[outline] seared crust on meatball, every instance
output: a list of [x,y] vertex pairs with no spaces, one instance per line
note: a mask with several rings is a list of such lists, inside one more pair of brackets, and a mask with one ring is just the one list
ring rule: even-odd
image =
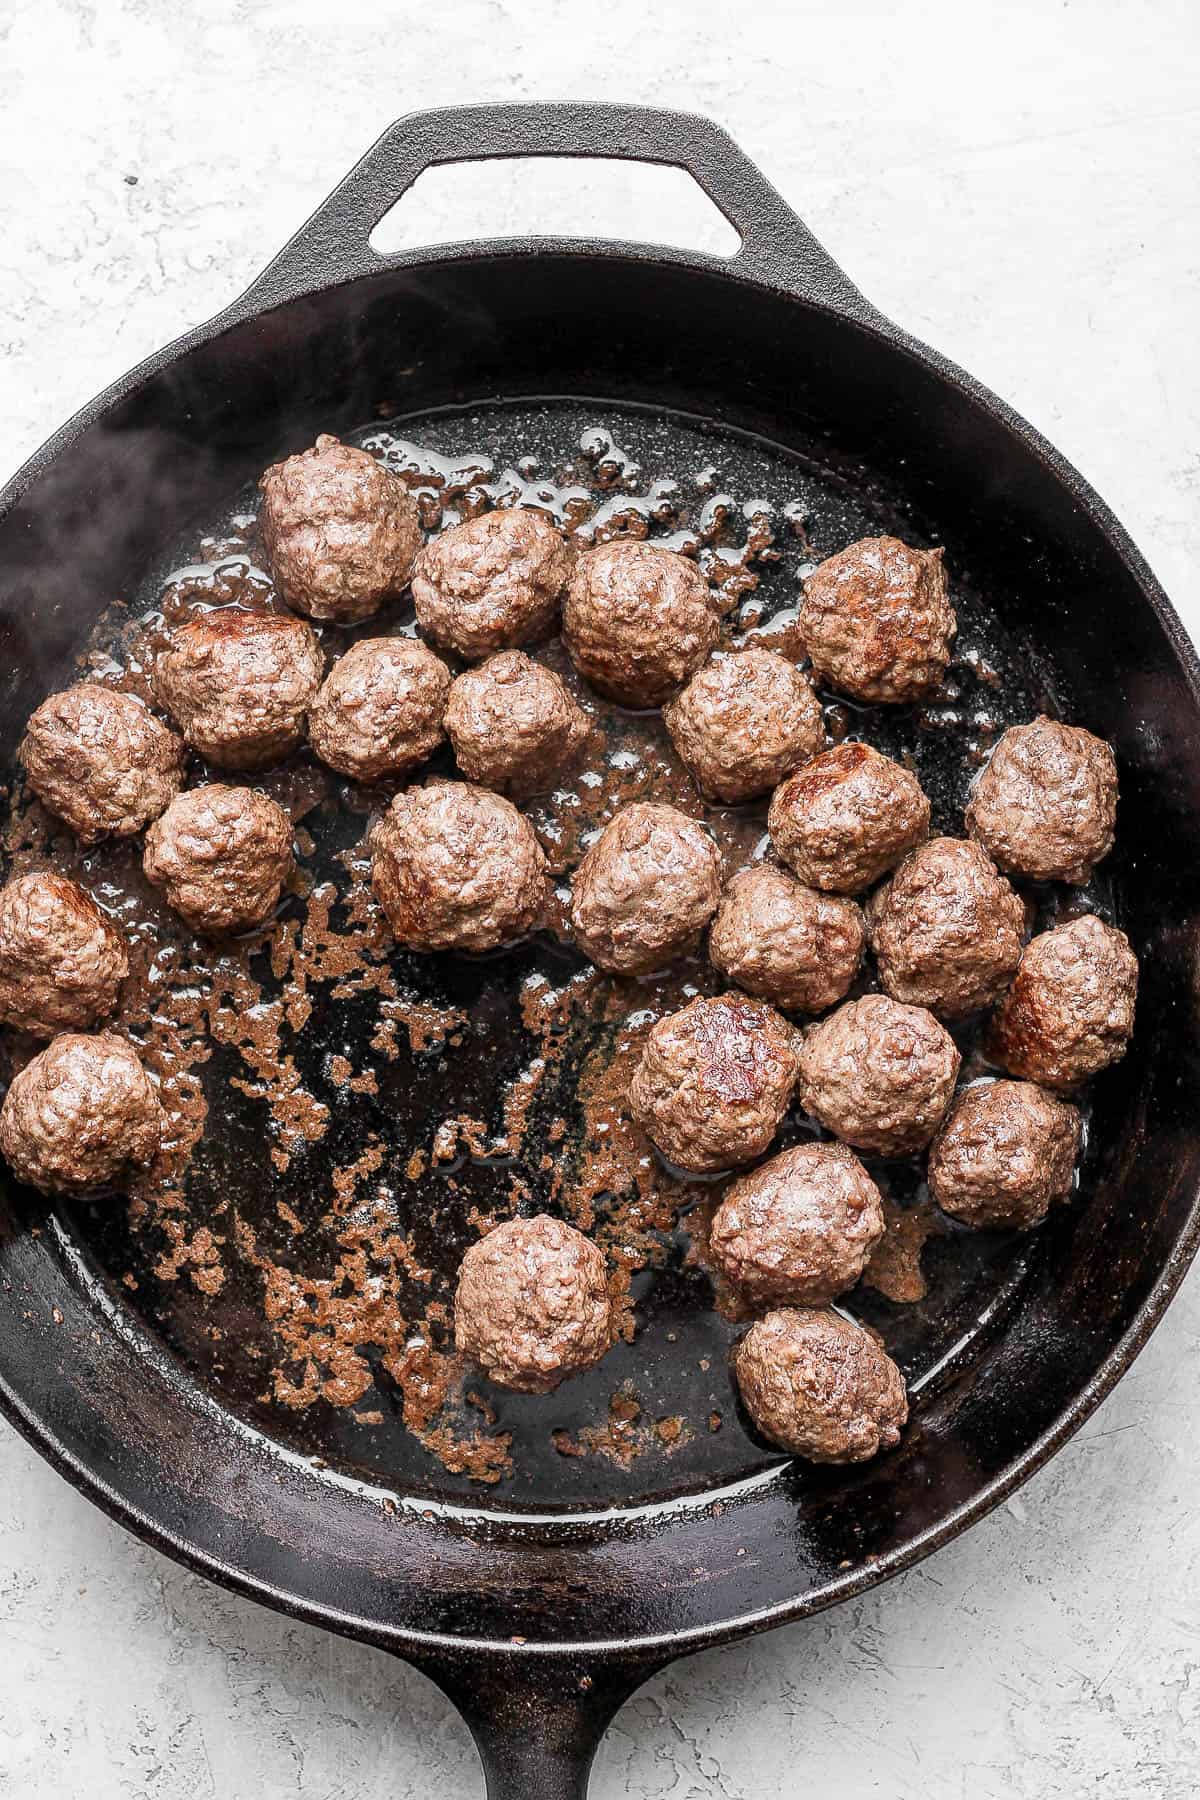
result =
[[627,975],[660,968],[695,945],[719,903],[722,857],[702,825],[670,806],[637,801],[620,809],[587,852],[574,876],[570,921],[579,947],[600,968]]
[[798,1097],[803,1108],[839,1138],[859,1149],[887,1156],[905,1156],[920,1150],[930,1141],[952,1098],[961,1060],[952,1038],[928,1010],[896,1002],[885,995],[871,994],[846,1004],[807,1031],[800,1047]]
[[518,940],[534,928],[542,916],[546,896],[545,859],[531,825],[508,800],[488,790],[465,783],[440,782],[398,794],[371,836],[373,886],[397,940],[416,951],[456,949],[480,953]]
[[676,1166],[697,1173],[714,1172],[752,1160],[767,1150],[787,1109],[796,1077],[797,1061],[793,1031],[777,1013],[759,1001],[732,993],[713,998],[699,997],[679,1011],[658,1020],[649,1033],[628,1093],[633,1116],[664,1156]]
[[45,1039],[61,1031],[87,1029],[116,1009],[119,987],[129,971],[125,942],[85,890],[70,879],[45,871],[17,876],[0,889],[0,1020]]
[[412,576],[412,592],[420,629],[429,640],[471,662],[481,661],[501,649],[519,646],[548,636],[553,629],[559,598],[570,571],[570,552],[561,532],[542,512],[519,508],[498,509],[460,522],[429,541],[419,555]]
[[720,972],[745,991],[787,1010],[820,1013],[844,997],[858,972],[865,946],[866,932],[862,911],[854,901],[804,886],[785,870],[763,863],[738,872],[726,887],[709,934],[709,959]]
[[938,687],[948,665],[957,620],[948,600],[942,549],[919,550],[889,536],[860,540],[822,562],[806,580],[797,629],[810,657],[816,678],[841,691],[867,702],[903,703],[925,697]]
[[926,1007],[946,1019],[960,1019],[995,1002],[1007,986],[1020,960],[1025,932],[1025,905],[978,844],[962,839],[935,838],[915,849],[900,865],[892,879],[873,897],[868,913],[870,937],[884,990],[895,999]]
[[841,1143],[805,1143],[780,1154],[730,1185],[711,1223],[710,1249],[718,1269],[753,1304],[824,1305],[858,1281],[874,1248],[885,1233],[881,1194],[856,1156]]
[[146,835],[144,870],[148,880],[164,890],[168,902],[195,930],[212,936],[248,930],[265,922],[272,914],[293,864],[292,827],[288,816],[274,800],[249,788],[210,784],[181,793]]
[[196,616],[172,631],[168,646],[157,658],[153,682],[161,703],[179,725],[188,743],[216,766],[231,769],[256,769],[279,759],[302,742],[306,713],[322,681],[323,665],[320,647],[310,627],[298,618],[274,612],[251,612],[228,608]]
[[930,1148],[927,1179],[934,1199],[943,1211],[971,1226],[1028,1228],[1042,1221],[1052,1203],[1069,1193],[1080,1140],[1081,1120],[1077,1109],[1029,1082],[1000,1080],[971,1086],[958,1096]]
[[507,650],[460,675],[452,684],[444,721],[459,767],[469,779],[519,799],[550,789],[580,752],[590,730],[588,719],[558,676],[518,650]]
[[47,698],[31,717],[17,754],[32,790],[50,811],[65,821],[83,843],[91,844],[106,836],[132,836],[158,815],[183,784],[184,744],[134,695],[86,681]]
[[580,556],[569,584],[563,608],[563,640],[576,668],[598,692],[627,707],[646,708],[660,705],[703,664],[716,644],[719,627],[714,599],[705,577],[693,561],[647,541],[623,539],[600,544]]
[[912,773],[865,743],[847,742],[823,752],[786,780],[774,793],[767,825],[776,851],[803,882],[822,890],[854,894],[870,886],[927,836],[931,804]]
[[559,1219],[544,1214],[504,1222],[467,1250],[460,1268],[454,1310],[456,1347],[481,1364],[492,1381],[524,1393],[548,1393],[563,1380],[597,1363],[612,1345],[614,1330],[605,1259],[595,1244]]
[[359,640],[334,664],[313,701],[308,720],[309,740],[317,756],[337,772],[363,782],[408,775],[430,756],[444,740],[443,720],[452,680],[449,669],[424,643],[403,636]]
[[318,437],[314,446],[267,469],[259,483],[262,496],[259,520],[275,582],[290,606],[314,618],[352,624],[366,618],[406,586],[422,537],[417,507],[401,479],[370,454],[326,434]]
[[896,1444],[908,1415],[906,1388],[900,1370],[868,1331],[831,1310],[790,1309],[774,1311],[751,1326],[734,1351],[734,1371],[743,1404],[762,1435],[778,1446],[815,1463],[859,1463]]
[[14,1078],[0,1110],[0,1151],[19,1179],[45,1192],[70,1192],[111,1185],[121,1180],[131,1167],[150,1163],[159,1149],[164,1117],[155,1089],[128,1041],[109,1032],[92,1035],[65,1033],[57,1037]]
[[760,648],[751,648],[735,653],[717,653],[664,709],[663,716],[676,750],[702,794],[710,801],[736,803],[766,792],[825,747],[825,730],[820,704],[807,677],[779,653]]
[[965,815],[969,835],[981,841],[999,867],[1034,879],[1086,883],[1095,865],[1110,853],[1114,839],[1118,786],[1116,760],[1110,745],[1089,732],[1039,715],[1032,723],[1008,728],[999,739],[988,762],[975,781]]
[[1035,937],[1026,947],[1011,986],[992,1023],[987,1042],[988,1054],[1009,1072],[1056,1090],[1068,1091],[1122,1057],[1133,1030],[1138,978],[1138,962],[1124,933],[1087,914]]

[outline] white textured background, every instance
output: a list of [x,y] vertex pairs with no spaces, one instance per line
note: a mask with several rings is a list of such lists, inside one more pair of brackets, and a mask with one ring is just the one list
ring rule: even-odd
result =
[[[706,110],[724,122],[876,303],[988,381],[1058,443],[1115,506],[1193,626],[1200,629],[1200,303],[1200,11],[1192,0],[837,0],[837,4],[694,0],[446,0],[442,7],[393,0],[0,0],[0,478],[110,377],[231,298],[393,116],[423,105],[491,99],[624,98]],[[1017,1500],[910,1576],[821,1620],[683,1663],[628,1704],[601,1750],[595,1795],[740,1800],[810,1791],[849,1800],[1190,1800],[1200,1785],[1200,1278],[1192,1277],[1146,1354],[1082,1434]],[[436,1690],[400,1666],[222,1594],[123,1536],[0,1427],[0,1795],[52,1800],[265,1800],[296,1793],[324,1800],[466,1800],[482,1790],[472,1746]],[[694,211],[626,172],[569,190],[633,235],[687,237]],[[422,195],[421,228],[547,225],[524,190],[475,181]]]

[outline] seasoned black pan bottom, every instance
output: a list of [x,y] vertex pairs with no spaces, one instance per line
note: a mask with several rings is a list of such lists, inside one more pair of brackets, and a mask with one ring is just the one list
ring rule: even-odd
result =
[[[136,939],[135,965],[120,1019],[158,1073],[173,1121],[173,1150],[131,1199],[62,1204],[55,1221],[113,1304],[168,1348],[206,1390],[265,1440],[387,1490],[512,1511],[599,1508],[724,1489],[780,1462],[740,1416],[726,1362],[740,1319],[705,1269],[704,1226],[719,1184],[684,1183],[657,1163],[624,1114],[620,1094],[640,1036],[658,1013],[718,984],[701,961],[643,983],[599,979],[556,930],[493,958],[417,957],[389,945],[368,892],[362,839],[388,792],[355,790],[302,753],[261,783],[292,808],[303,870],[270,931],[219,952],[195,943],[142,883],[136,847],[102,846],[84,856],[17,787],[6,835],[11,867],[47,861],[80,874]],[[1000,729],[1041,709],[1074,714],[1052,670],[1002,630],[1007,595],[976,592],[945,527],[867,469],[832,460],[819,440],[793,450],[706,423],[597,401],[505,404],[373,423],[354,435],[407,473],[430,529],[489,502],[543,505],[580,539],[634,530],[697,553],[726,598],[729,641],[755,636],[798,655],[791,628],[801,573],[847,541],[883,530],[946,547],[961,635],[943,697],[926,709],[855,709],[828,697],[830,733],[861,736],[913,764],[933,801],[935,829],[958,833],[967,784]],[[461,1369],[450,1348],[449,1304],[460,1257],[486,1218],[545,1208],[588,1228],[609,1252],[629,1334],[596,1370],[547,1397],[511,1396]],[[1039,1252],[1038,1237],[962,1231],[933,1212],[915,1165],[873,1169],[890,1201],[888,1242],[845,1309],[879,1330],[918,1394],[995,1323]],[[242,493],[168,552],[137,594],[115,597],[86,654],[92,677],[141,688],[160,624],[194,606],[275,604],[256,543],[253,493]],[[656,716],[629,715],[592,700],[597,727],[590,755],[554,795],[528,808],[561,886],[599,823],[626,799],[653,796],[702,813]],[[764,806],[706,813],[732,868],[763,850]],[[331,655],[354,637],[413,628],[400,608],[354,633],[323,632]],[[1029,896],[1044,916],[1081,899],[1043,890]],[[1090,890],[1085,902],[1111,917],[1111,896]],[[793,1115],[783,1142],[816,1129]],[[537,652],[565,671],[556,643]],[[453,773],[446,754],[428,772]]]

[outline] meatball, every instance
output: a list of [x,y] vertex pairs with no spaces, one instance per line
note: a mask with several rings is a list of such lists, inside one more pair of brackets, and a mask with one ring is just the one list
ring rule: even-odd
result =
[[591,685],[614,702],[633,708],[648,708],[660,705],[707,660],[720,633],[716,608],[709,585],[694,562],[646,541],[621,539],[600,544],[579,558],[563,604],[563,640],[575,666]]
[[320,688],[309,712],[309,740],[317,756],[337,772],[361,781],[407,776],[444,742],[443,717],[451,687],[451,671],[422,642],[404,637],[364,639],[356,643],[336,662]]
[[13,1079],[0,1111],[0,1151],[18,1179],[46,1192],[69,1192],[116,1184],[133,1165],[150,1164],[159,1148],[164,1118],[157,1094],[135,1051],[126,1040],[108,1032],[90,1035],[60,1034]]
[[821,707],[807,677],[777,652],[752,647],[735,654],[717,654],[664,709],[664,719],[676,750],[703,795],[712,802],[736,803],[766,792],[824,748],[825,732]]
[[17,876],[0,889],[0,1021],[47,1039],[61,1031],[86,1029],[115,1010],[120,985],[129,971],[124,940],[96,905],[91,896],[73,881],[48,871]]
[[1025,905],[979,845],[966,840],[936,837],[910,853],[869,907],[870,937],[884,990],[897,1000],[925,1006],[945,1019],[960,1019],[995,1002],[1007,986],[1020,960],[1025,932]]
[[804,1109],[838,1137],[859,1149],[887,1156],[906,1156],[927,1145],[951,1102],[961,1060],[952,1038],[930,1012],[875,993],[846,1004],[808,1030],[800,1047],[798,1097]]
[[711,1173],[753,1160],[767,1150],[789,1105],[798,1066],[793,1031],[777,1013],[761,1002],[731,993],[714,998],[698,997],[678,1012],[659,1019],[650,1031],[628,1093],[633,1116],[668,1161],[690,1172]]
[[1113,845],[1118,788],[1116,761],[1110,745],[1087,731],[1041,716],[1031,723],[1006,729],[975,782],[965,815],[968,832],[982,843],[1000,868],[1039,880],[1086,883],[1095,864],[1107,856]]
[[470,662],[481,661],[498,651],[547,637],[553,629],[560,595],[570,572],[570,553],[561,532],[542,512],[508,507],[467,519],[431,540],[418,556],[412,579],[412,592],[421,632],[433,642]]
[[912,773],[866,744],[848,741],[820,754],[778,787],[770,805],[768,827],[775,850],[804,883],[823,890],[855,894],[870,886],[927,836],[931,804]]
[[289,605],[313,618],[347,624],[364,620],[406,587],[422,537],[417,508],[402,480],[367,452],[341,443],[335,436],[320,435],[312,447],[267,469],[259,484],[262,495],[259,522],[275,582]]
[[734,1351],[734,1371],[742,1401],[758,1430],[773,1443],[814,1463],[860,1463],[897,1443],[909,1413],[903,1375],[871,1333],[832,1310],[803,1308],[773,1311],[751,1326]]
[[456,678],[451,688],[444,721],[460,768],[469,779],[521,799],[547,790],[578,755],[589,733],[589,721],[558,676],[516,649],[500,653]]
[[717,1267],[755,1307],[772,1304],[823,1305],[856,1283],[885,1230],[881,1194],[856,1156],[841,1143],[808,1143],[784,1152],[731,1185],[713,1219],[709,1245]]
[[135,834],[160,813],[183,784],[185,748],[178,736],[157,720],[141,700],[127,693],[86,681],[46,699],[30,717],[18,754],[30,787],[46,807],[68,825],[82,842],[89,845],[108,835],[123,837]]
[[460,1267],[454,1310],[455,1341],[458,1350],[479,1362],[493,1381],[523,1393],[548,1393],[566,1378],[595,1365],[612,1345],[614,1328],[604,1255],[586,1236],[554,1217],[542,1214],[504,1222],[468,1249]]
[[933,1198],[944,1211],[971,1226],[1028,1228],[1042,1221],[1051,1204],[1070,1192],[1082,1123],[1076,1108],[1025,1081],[998,1080],[971,1086],[959,1096],[935,1138],[929,1153],[928,1180]]
[[1088,914],[1036,936],[1025,949],[1012,984],[993,1021],[988,1041],[988,1054],[1011,1073],[1055,1090],[1068,1090],[1121,1058],[1133,1031],[1139,965],[1124,933]]
[[957,620],[948,600],[942,549],[919,550],[892,536],[862,539],[822,562],[806,580],[797,629],[812,662],[815,678],[864,702],[904,703],[925,697],[938,687],[948,666]]
[[197,616],[175,629],[155,665],[155,688],[161,703],[179,724],[188,743],[217,767],[252,770],[279,759],[302,741],[306,713],[321,684],[323,668],[320,646],[310,627],[297,618],[279,613],[221,609]]
[[464,783],[441,782],[399,793],[372,834],[373,886],[398,942],[420,951],[455,949],[482,953],[525,936],[540,921],[546,897],[545,859],[531,825],[508,800],[485,789]]
[[741,870],[726,887],[709,934],[709,957],[715,967],[737,986],[786,1010],[815,1013],[827,1009],[845,996],[859,969],[865,945],[865,922],[856,902],[803,886],[785,871],[768,863]]
[[574,875],[570,920],[579,947],[600,968],[624,974],[644,973],[661,967],[694,946],[718,905],[722,869],[720,852],[702,825],[668,805],[636,802],[620,809],[588,850]]
[[293,864],[291,823],[287,814],[270,797],[247,788],[211,784],[187,791],[176,798],[147,834],[143,868],[148,879],[163,890],[169,903],[195,930],[213,936],[248,930],[265,922],[273,912]]

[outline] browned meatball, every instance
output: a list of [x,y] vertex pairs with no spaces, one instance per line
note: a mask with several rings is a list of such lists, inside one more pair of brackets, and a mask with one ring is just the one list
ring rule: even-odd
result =
[[230,769],[253,769],[279,759],[302,741],[307,711],[322,682],[323,664],[319,644],[310,627],[295,617],[276,613],[221,609],[195,617],[172,631],[168,646],[157,658],[154,680],[159,700],[180,726],[187,741],[214,765]]
[[719,627],[713,595],[701,571],[688,559],[646,541],[621,539],[603,543],[580,556],[568,588],[563,608],[563,638],[576,669],[602,694],[620,704],[638,709],[661,705],[705,661],[717,642]]
[[859,540],[823,562],[806,580],[797,626],[817,679],[862,701],[900,703],[920,699],[935,690],[945,674],[957,620],[948,600],[942,549],[918,550],[891,536]]
[[124,941],[87,892],[70,880],[47,871],[12,878],[0,892],[0,1020],[45,1039],[61,1031],[88,1028],[115,1009],[120,985],[129,971]]
[[821,1012],[845,996],[860,966],[865,945],[865,922],[856,902],[803,886],[785,871],[767,863],[741,870],[726,887],[709,934],[709,957],[715,967],[737,986],[786,1010]]
[[160,813],[183,784],[184,745],[136,696],[86,681],[46,699],[31,716],[18,755],[32,790],[48,809],[66,822],[83,843],[93,843],[107,835],[132,836]]
[[492,1381],[521,1392],[545,1393],[599,1361],[611,1346],[614,1330],[605,1259],[599,1248],[580,1232],[553,1217],[544,1214],[504,1222],[467,1250],[460,1267],[454,1313],[456,1347],[480,1363]]
[[558,676],[518,650],[509,650],[462,674],[453,682],[444,721],[460,768],[469,779],[522,799],[550,788],[580,752],[589,732],[589,721]]
[[894,998],[928,1008],[946,1019],[958,1019],[993,1003],[1005,989],[1020,960],[1025,932],[1025,905],[978,844],[962,839],[934,838],[908,855],[869,907],[870,936],[884,990]]
[[807,677],[777,652],[752,647],[735,654],[717,654],[664,709],[664,719],[676,750],[702,793],[710,801],[736,803],[768,791],[824,748],[825,732],[821,707]]
[[19,1179],[45,1192],[76,1191],[115,1184],[135,1165],[149,1164],[158,1150],[164,1120],[157,1094],[134,1050],[126,1040],[108,1032],[90,1035],[60,1034],[13,1079],[0,1111],[0,1151]]
[[882,1155],[901,1156],[917,1152],[929,1142],[952,1098],[961,1059],[953,1040],[931,1013],[876,993],[846,1004],[808,1030],[800,1047],[798,1097],[803,1108],[834,1134],[856,1148]]
[[943,1210],[968,1226],[1029,1228],[1042,1220],[1052,1203],[1070,1192],[1082,1121],[1076,1108],[1027,1082],[998,1080],[971,1086],[958,1097],[930,1148],[927,1177],[933,1198]]
[[553,629],[559,598],[570,571],[570,554],[561,532],[541,511],[508,507],[467,519],[431,540],[419,555],[413,572],[412,592],[421,631],[433,642],[473,663],[502,650],[546,637]]
[[931,804],[911,772],[862,742],[847,742],[822,753],[783,783],[772,799],[767,826],[777,853],[807,885],[829,891],[855,894],[870,886],[927,836]]
[[310,742],[319,759],[342,774],[363,781],[408,775],[444,741],[443,718],[451,687],[451,671],[423,642],[402,637],[361,639],[334,664],[311,705],[308,725]]
[[464,783],[441,782],[399,793],[372,834],[373,886],[398,942],[421,951],[453,949],[482,952],[522,938],[540,921],[546,897],[545,860],[531,825],[508,800],[488,790]]
[[1009,728],[999,739],[985,768],[975,781],[965,815],[968,832],[980,841],[1001,868],[1036,879],[1085,883],[1095,864],[1108,855],[1113,845],[1118,788],[1116,761],[1110,745],[1087,731],[1041,716],[1029,724]]
[[574,876],[570,920],[579,947],[599,967],[626,975],[660,968],[695,945],[718,904],[721,879],[721,855],[702,825],[668,805],[636,802],[620,809],[588,850]]
[[743,1404],[761,1433],[773,1443],[814,1463],[860,1463],[897,1443],[908,1413],[905,1385],[899,1369],[869,1332],[830,1309],[775,1310],[751,1326],[734,1351],[734,1371]]
[[259,520],[275,582],[290,606],[315,618],[347,624],[363,620],[406,586],[422,537],[417,507],[401,479],[367,452],[341,443],[336,437],[321,434],[313,447],[268,468],[259,482],[262,495]]
[[1087,914],[1035,937],[1025,949],[1012,984],[991,1026],[988,1053],[1011,1073],[1057,1090],[1068,1090],[1121,1058],[1133,1031],[1139,965],[1124,933]]
[[210,784],[182,793],[147,833],[143,866],[148,879],[164,890],[169,903],[195,930],[213,936],[248,930],[262,924],[272,914],[293,864],[291,820],[274,800],[249,788]]
[[797,1061],[793,1031],[769,1006],[735,993],[712,998],[702,997],[658,1021],[651,1030],[628,1093],[633,1116],[668,1161],[694,1173],[714,1172],[753,1160],[768,1148],[786,1111],[796,1079]]
[[732,1184],[715,1214],[710,1231],[710,1249],[719,1270],[756,1306],[773,1304],[824,1305],[858,1281],[876,1244],[885,1233],[881,1194],[856,1156],[841,1143],[808,1143],[786,1151]]

